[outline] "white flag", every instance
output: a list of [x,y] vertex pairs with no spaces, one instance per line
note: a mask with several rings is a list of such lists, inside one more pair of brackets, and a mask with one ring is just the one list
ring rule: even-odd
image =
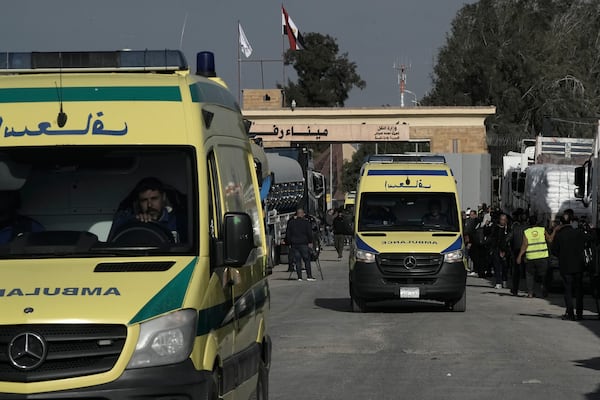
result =
[[239,39],[241,51],[247,59],[251,55],[253,50],[247,38],[241,25],[241,24],[238,23],[239,31]]

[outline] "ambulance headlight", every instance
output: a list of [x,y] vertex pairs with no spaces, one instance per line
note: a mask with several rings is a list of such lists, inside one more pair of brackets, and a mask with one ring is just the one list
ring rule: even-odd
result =
[[463,262],[463,251],[461,250],[457,250],[455,251],[449,252],[444,254],[444,262],[448,263],[452,263]]
[[197,311],[187,309],[174,312],[145,322],[141,324],[139,336],[135,351],[127,367],[128,369],[151,367],[182,362],[190,356],[196,334],[197,318]]
[[367,251],[361,250],[356,250],[355,257],[357,261],[368,263],[372,263],[375,262],[375,254]]

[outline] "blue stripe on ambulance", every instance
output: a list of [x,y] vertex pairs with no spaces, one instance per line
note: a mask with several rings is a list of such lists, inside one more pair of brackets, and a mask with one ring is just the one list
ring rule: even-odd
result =
[[356,243],[357,249],[370,252],[375,254],[379,254],[379,252],[370,246],[365,242],[358,236],[356,236]]
[[460,236],[448,247],[441,252],[441,254],[443,254],[454,251],[462,249],[463,245],[463,241],[462,236],[458,235]]

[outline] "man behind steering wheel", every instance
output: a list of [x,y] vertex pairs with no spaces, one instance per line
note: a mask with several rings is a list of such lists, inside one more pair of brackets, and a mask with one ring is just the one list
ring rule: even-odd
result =
[[164,186],[161,181],[153,177],[145,177],[136,185],[129,198],[132,202],[132,208],[128,208],[117,212],[110,232],[117,232],[121,226],[136,220],[145,223],[155,223],[171,233],[173,237],[173,242],[180,243],[180,236],[178,232],[177,218],[169,202]]

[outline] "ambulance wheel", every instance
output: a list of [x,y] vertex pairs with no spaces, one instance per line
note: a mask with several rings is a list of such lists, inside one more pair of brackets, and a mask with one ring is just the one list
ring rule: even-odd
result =
[[274,267],[278,265],[280,260],[279,260],[277,248],[274,238],[271,235],[271,238],[269,242],[269,258],[271,262],[271,266]]
[[463,294],[459,300],[453,303],[450,303],[449,306],[450,310],[456,312],[465,312],[466,310],[466,288]]
[[350,283],[350,299],[352,311],[358,313],[363,313],[367,312],[367,308],[366,301],[363,299],[355,295],[352,288],[352,286]]
[[211,375],[207,396],[207,400],[219,400],[221,397],[219,392],[220,390],[220,375],[218,371],[219,370],[214,370]]
[[367,311],[367,307],[366,302],[365,300],[360,298],[352,297],[352,308],[353,312],[362,313],[366,313]]
[[272,253],[273,251],[273,265],[275,266],[281,264],[281,259],[280,252],[281,247],[273,242]]
[[268,369],[265,364],[265,362],[261,359],[259,363],[258,376],[257,384],[255,391],[250,398],[252,400],[268,400],[268,385],[269,381],[268,376]]

